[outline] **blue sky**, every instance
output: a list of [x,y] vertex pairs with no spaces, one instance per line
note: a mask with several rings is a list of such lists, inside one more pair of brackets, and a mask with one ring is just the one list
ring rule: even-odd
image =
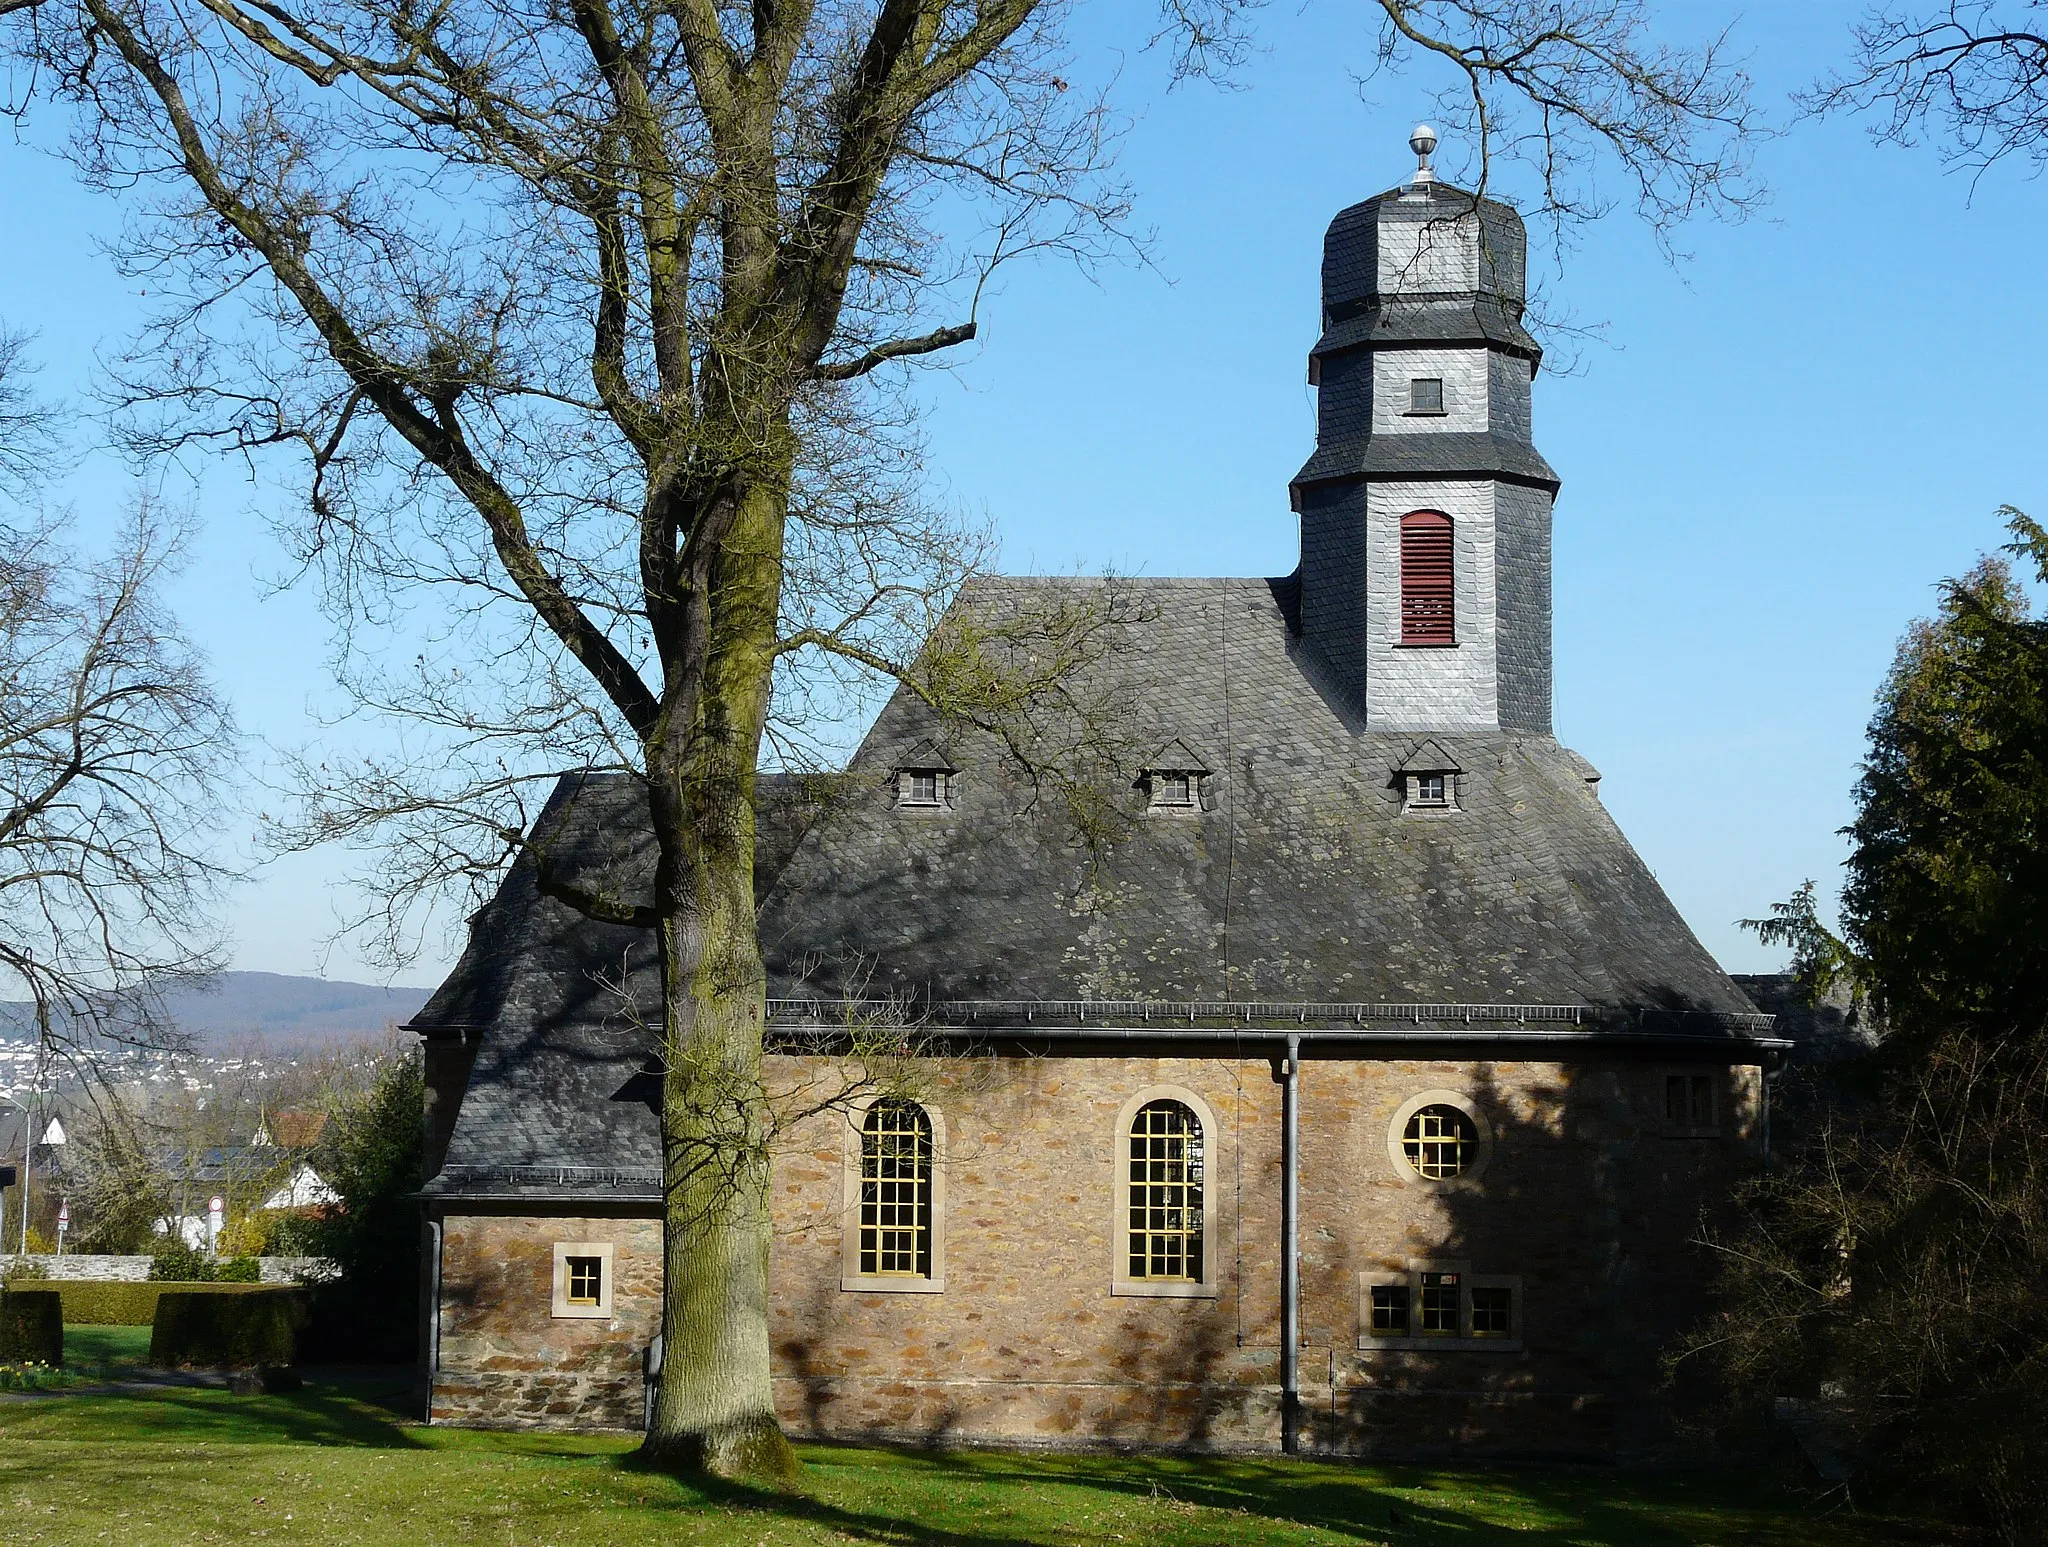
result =
[[[1564,481],[1555,523],[1558,735],[1601,767],[1608,805],[1705,943],[1734,971],[1777,965],[1733,926],[1812,876],[1833,892],[1865,722],[1900,631],[1934,605],[1936,584],[2003,540],[1996,507],[2007,502],[2047,515],[2040,350],[2048,331],[2039,255],[2048,247],[2048,188],[2006,169],[1972,182],[1928,150],[1880,149],[1849,124],[1798,125],[1761,152],[1772,205],[1745,225],[1689,229],[1690,260],[1674,269],[1624,213],[1586,232],[1563,274],[1558,299],[1582,320],[1606,325],[1570,373],[1538,377],[1536,440]],[[1320,1],[1266,13],[1263,49],[1233,90],[1164,89],[1137,11],[1086,11],[1077,41],[1084,73],[1125,63],[1120,98],[1136,118],[1123,162],[1156,235],[1154,269],[1015,269],[986,304],[974,353],[931,383],[933,465],[951,496],[995,519],[1010,569],[1103,568],[1152,574],[1284,574],[1298,542],[1285,487],[1313,441],[1304,359],[1315,335],[1321,230],[1337,210],[1402,178],[1428,75],[1354,79],[1371,54],[1360,5]],[[327,640],[311,596],[266,590],[282,561],[263,524],[265,491],[221,466],[197,494],[206,529],[178,600],[248,728],[281,745],[316,737]],[[141,307],[97,245],[118,214],[32,148],[0,148],[0,319],[37,330],[46,389],[78,397]],[[324,951],[350,857],[331,853],[267,865],[233,899],[238,967],[378,976],[347,944]],[[1785,96],[1842,55],[1856,5],[1809,0],[1737,22],[1764,100],[1783,118]],[[94,457],[63,490],[90,520],[121,499],[123,471]],[[1659,8],[1674,35],[1732,13],[1704,1]],[[447,952],[416,962],[399,980],[435,981]]]

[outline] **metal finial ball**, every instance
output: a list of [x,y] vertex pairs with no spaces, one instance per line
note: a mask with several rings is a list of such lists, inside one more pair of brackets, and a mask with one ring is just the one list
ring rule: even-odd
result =
[[1426,158],[1432,153],[1438,142],[1436,133],[1432,127],[1426,123],[1416,125],[1408,142],[1411,149],[1418,157]]

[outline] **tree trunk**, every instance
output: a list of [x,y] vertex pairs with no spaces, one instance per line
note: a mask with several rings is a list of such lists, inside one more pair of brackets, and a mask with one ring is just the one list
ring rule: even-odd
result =
[[656,883],[663,988],[665,1293],[662,1374],[643,1454],[658,1465],[777,1485],[794,1482],[799,1465],[775,1418],[771,1385],[768,1276],[771,1161],[762,1068],[767,983],[757,940],[753,884],[755,764],[766,713],[780,575],[780,537],[786,493],[757,485],[742,497],[742,511],[710,583],[711,619],[701,695],[688,737],[655,736],[648,745],[650,808],[659,849]]

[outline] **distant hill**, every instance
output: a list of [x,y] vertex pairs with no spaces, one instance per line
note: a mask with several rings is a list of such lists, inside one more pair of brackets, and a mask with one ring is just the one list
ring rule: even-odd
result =
[[[388,1027],[403,1023],[425,1003],[429,990],[418,988],[395,988],[275,973],[230,971],[208,980],[206,986],[176,991],[167,997],[168,1012],[202,1051],[222,1051],[258,1038],[273,1047],[333,1044],[382,1035]],[[0,1035],[22,1035],[33,1022],[26,1002],[0,1002]]]

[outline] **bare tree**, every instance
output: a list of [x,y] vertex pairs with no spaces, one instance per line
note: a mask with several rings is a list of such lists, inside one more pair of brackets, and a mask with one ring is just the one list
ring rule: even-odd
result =
[[1871,114],[1873,136],[1902,146],[1919,143],[1934,122],[1946,132],[1942,151],[1950,160],[1979,171],[2013,157],[2037,169],[2048,163],[2048,7],[2039,0],[1952,0],[1947,3],[1874,10],[1854,31],[1853,61],[1805,96],[1803,105],[1816,114],[1860,112]]
[[1609,213],[1618,197],[1602,187],[1603,174],[1615,177],[1666,251],[1678,226],[1698,216],[1741,217],[1762,198],[1752,167],[1753,150],[1766,131],[1751,97],[1751,83],[1723,32],[1698,45],[1668,42],[1658,33],[1645,0],[1375,0],[1383,15],[1378,50],[1379,67],[1424,66],[1452,81],[1432,94],[1436,109],[1465,149],[1464,177],[1481,196],[1515,187],[1532,214],[1562,240],[1573,228]]
[[[1114,585],[1050,610],[947,607],[984,558],[986,537],[925,498],[913,401],[894,372],[974,339],[987,275],[1022,252],[1092,259],[1129,246],[1107,102],[1072,85],[1051,0],[848,0],[720,6],[707,0],[467,0],[423,10],[404,0],[8,0],[22,56],[81,107],[74,153],[91,178],[130,199],[127,263],[174,297],[120,376],[138,446],[295,454],[311,512],[291,533],[341,624],[341,673],[361,707],[403,715],[410,729],[389,755],[302,767],[318,799],[291,838],[378,838],[386,847],[387,943],[406,949],[414,903],[456,880],[479,886],[522,851],[550,892],[592,917],[654,932],[661,962],[667,1358],[646,1448],[657,1461],[773,1478],[793,1468],[769,1399],[764,988],[752,878],[758,765],[832,743],[851,688],[900,682],[981,730],[1087,824],[1100,816],[1086,786],[1115,756],[1097,710],[1063,688],[1131,622]],[[1464,70],[1490,148],[1506,95],[1537,93],[1538,130],[1586,129],[1637,170],[1656,219],[1707,205],[1722,188],[1690,130],[1744,134],[1739,85],[1716,56],[1641,54],[1634,0],[1563,6],[1388,4],[1398,39]],[[597,769],[640,780],[657,857],[644,894],[582,888],[531,841],[534,798],[563,772]],[[1244,46],[1246,0],[1171,0],[1164,25],[1183,76],[1225,69]],[[1543,184],[1575,215],[1594,201],[1563,198],[1567,160]]]
[[119,530],[109,557],[89,560],[67,545],[62,521],[0,531],[0,979],[25,991],[45,1053],[62,1054],[101,1040],[159,1044],[168,1033],[158,1003],[162,989],[218,967],[210,910],[224,872],[209,852],[218,824],[222,762],[234,745],[233,721],[162,602],[163,581],[181,560],[182,531],[145,499]]

